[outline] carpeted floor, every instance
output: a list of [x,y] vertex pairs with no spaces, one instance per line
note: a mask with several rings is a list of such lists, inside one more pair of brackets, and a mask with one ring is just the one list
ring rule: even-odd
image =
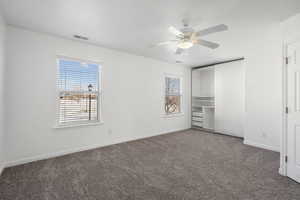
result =
[[279,154],[277,153],[243,145],[241,139],[193,130],[189,130],[111,146],[46,160],[6,169],[0,179],[0,200],[108,200],[130,199],[151,200],[158,199],[165,200],[188,199],[229,200],[300,200],[300,184],[278,174],[279,162]]

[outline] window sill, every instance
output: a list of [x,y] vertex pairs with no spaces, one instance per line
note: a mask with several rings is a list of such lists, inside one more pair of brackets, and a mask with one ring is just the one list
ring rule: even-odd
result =
[[76,127],[89,126],[93,126],[102,125],[105,123],[101,121],[96,121],[96,122],[80,123],[69,124],[63,125],[56,125],[52,128],[57,129],[71,128]]
[[177,113],[175,114],[163,114],[163,116],[161,117],[165,118],[169,118],[182,117],[184,116],[184,113]]

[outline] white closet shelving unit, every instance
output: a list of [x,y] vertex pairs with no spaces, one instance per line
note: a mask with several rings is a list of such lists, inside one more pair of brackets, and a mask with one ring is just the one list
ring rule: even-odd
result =
[[214,128],[214,97],[194,97],[196,96],[192,97],[192,127],[197,128],[203,128],[213,130]]

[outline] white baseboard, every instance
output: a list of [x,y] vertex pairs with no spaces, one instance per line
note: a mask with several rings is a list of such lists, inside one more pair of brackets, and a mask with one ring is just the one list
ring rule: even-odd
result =
[[244,139],[243,143],[246,145],[253,146],[255,147],[264,149],[272,151],[279,152],[279,149],[275,147],[264,144],[259,143]]
[[176,132],[180,131],[189,130],[185,128],[186,129],[179,129],[166,132],[163,132],[155,134],[150,135],[146,137],[143,137],[133,138],[129,140],[117,141],[114,143],[109,144],[105,145],[101,144],[96,144],[82,147],[65,150],[51,153],[34,156],[20,159],[13,161],[9,161],[5,163],[5,168],[24,164],[37,161],[42,160],[53,158],[66,155],[83,151],[90,150],[98,148],[112,145],[121,143],[133,141],[137,140],[144,139],[155,136],[167,134]]
[[240,134],[235,134],[231,131],[220,129],[215,129],[214,132],[224,135],[227,135],[235,137],[244,138],[244,135],[242,134],[238,135]]
[[1,165],[0,168],[0,177],[4,169],[4,166]]
[[279,170],[279,174],[283,176],[287,176],[286,175],[285,171],[283,167],[280,167]]

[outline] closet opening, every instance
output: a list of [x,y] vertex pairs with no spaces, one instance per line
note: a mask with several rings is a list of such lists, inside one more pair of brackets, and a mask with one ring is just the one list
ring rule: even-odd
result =
[[197,67],[192,68],[192,99],[191,126],[194,128],[206,131],[240,137],[243,137],[244,131],[245,100],[245,70],[243,64],[244,58],[237,58],[239,59],[230,60]]

